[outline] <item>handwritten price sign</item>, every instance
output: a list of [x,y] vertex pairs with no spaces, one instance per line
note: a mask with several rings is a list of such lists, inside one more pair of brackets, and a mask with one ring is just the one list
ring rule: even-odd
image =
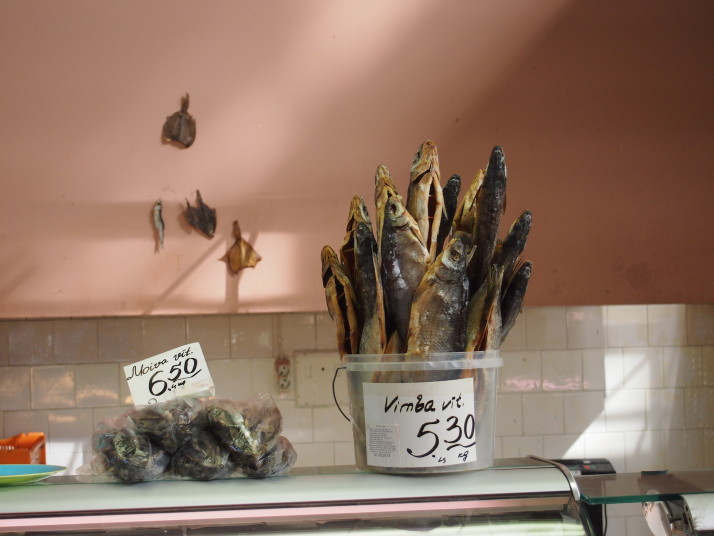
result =
[[380,467],[430,467],[466,463],[476,461],[476,430],[473,379],[457,379],[448,381],[394,384],[384,383],[363,383],[363,390],[367,446],[367,464]]
[[123,367],[133,400],[135,405],[148,405],[185,395],[214,395],[214,385],[199,343],[194,342]]

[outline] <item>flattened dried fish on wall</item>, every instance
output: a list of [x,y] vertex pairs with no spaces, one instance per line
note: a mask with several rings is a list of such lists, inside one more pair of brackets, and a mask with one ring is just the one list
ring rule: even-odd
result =
[[233,223],[233,232],[236,240],[232,246],[220,260],[225,261],[229,269],[232,273],[236,274],[242,269],[248,267],[254,267],[262,258],[247,241],[243,239],[238,221],[236,219]]
[[162,248],[164,243],[164,222],[162,216],[162,202],[159,198],[154,204],[152,210],[152,217],[156,233],[156,243],[155,252],[159,252],[160,248]]
[[190,147],[194,142],[196,134],[196,123],[194,118],[188,113],[189,101],[189,95],[188,93],[181,99],[181,109],[167,118],[163,126],[162,132],[164,140],[176,142],[186,147]]
[[204,203],[199,190],[196,190],[196,207],[192,207],[187,199],[186,201],[187,205],[185,212],[186,219],[189,224],[203,233],[210,238],[214,237],[216,226],[216,209],[210,207]]

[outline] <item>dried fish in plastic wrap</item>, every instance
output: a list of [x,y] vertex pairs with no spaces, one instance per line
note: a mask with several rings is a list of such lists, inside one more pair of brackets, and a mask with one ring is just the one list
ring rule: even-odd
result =
[[145,435],[162,448],[170,453],[174,453],[200,431],[205,428],[206,420],[201,402],[194,398],[186,397],[166,401],[162,403],[129,410],[128,415],[135,424],[137,432]]
[[257,463],[258,459],[266,454],[274,447],[282,428],[282,417],[271,396],[264,394],[260,394],[244,401],[237,402],[229,400],[221,400],[210,403],[205,410],[208,422],[207,429],[217,436],[222,445],[231,455],[231,459],[238,465],[242,467]]
[[228,476],[235,469],[229,458],[230,454],[220,443],[217,437],[207,431],[203,431],[179,448],[172,458],[170,466],[171,475],[199,480],[211,480]]
[[125,482],[140,482],[159,478],[167,467],[170,461],[170,457],[168,453],[152,443],[149,438],[137,432],[136,428],[132,420],[125,415],[115,419],[110,419],[99,423],[93,435],[92,445],[96,455],[92,463],[92,470],[96,473],[108,473]]
[[279,476],[286,473],[295,463],[297,456],[296,451],[288,439],[284,436],[280,436],[274,447],[263,455],[251,462],[239,468],[240,472],[246,476],[253,478],[262,478],[274,476]]

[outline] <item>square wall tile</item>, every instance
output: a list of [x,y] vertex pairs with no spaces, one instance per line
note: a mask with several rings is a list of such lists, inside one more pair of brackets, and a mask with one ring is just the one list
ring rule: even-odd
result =
[[637,390],[632,390],[622,389],[608,394],[605,403],[605,411],[606,427],[608,432],[620,432],[646,429],[646,421],[645,390],[641,389]]
[[544,457],[548,459],[581,459],[585,457],[584,452],[584,436],[576,434],[572,435],[564,434],[566,435],[547,435],[543,437],[543,447]]
[[606,346],[605,308],[600,306],[589,306],[585,307],[566,307],[567,337],[567,342],[568,348],[602,348]]
[[520,392],[540,390],[541,382],[541,353],[536,351],[520,351],[508,352],[504,351],[500,354],[503,359],[503,365],[499,373],[499,380],[500,390],[504,392],[522,391]]
[[602,391],[591,391],[593,392],[570,393],[563,394],[564,408],[564,426],[566,434],[581,434],[589,432],[602,432],[606,431],[605,422],[605,393]]
[[75,407],[75,385],[74,368],[70,366],[47,366],[43,367],[32,367],[32,409],[69,408]]
[[309,467],[334,466],[334,449],[332,443],[302,443],[300,444],[293,444],[297,454],[296,462],[294,467]]
[[676,431],[667,431],[663,432],[664,438],[665,460],[665,466],[670,472],[677,471],[704,469],[704,435],[700,430],[683,431],[680,430]]
[[606,458],[611,462],[617,473],[625,472],[625,453],[624,434],[619,432],[610,432],[608,433],[596,433],[586,434],[584,438],[584,456],[587,458]]
[[518,394],[498,394],[496,404],[496,435],[501,436],[519,436],[523,434],[523,406],[522,395]]
[[606,306],[607,345],[610,347],[642,347],[647,346],[647,306],[643,305],[618,305],[616,306]]
[[203,353],[207,360],[212,359],[225,359],[230,358],[230,320],[229,316],[221,315],[207,315],[205,316],[191,316],[187,318],[187,333],[188,343],[199,342],[201,346]]
[[287,399],[291,400],[294,399],[294,389],[289,390],[289,392],[279,392],[277,386],[274,360],[266,358],[257,358],[255,359],[250,359],[250,373],[252,389],[254,393],[266,392],[277,398]]
[[663,363],[662,348],[656,347],[650,347],[646,348],[623,348],[623,363],[624,387],[628,389],[635,389],[658,388],[663,386]]
[[685,402],[684,415],[686,428],[714,428],[714,388],[711,387],[685,388]]
[[714,386],[714,346],[706,346],[701,348],[701,374],[702,384],[706,386]]
[[580,350],[550,350],[541,352],[542,368],[542,387],[544,391],[566,391],[581,390],[582,386],[582,354]]
[[703,385],[705,378],[705,371],[704,366],[705,362],[704,355],[706,353],[702,347],[691,346],[689,347],[668,347],[662,348],[663,373],[663,385],[666,387],[689,387]]
[[123,379],[123,371],[120,371],[118,364],[86,364],[74,366],[76,393],[76,407],[118,406],[119,402],[119,381]]
[[547,349],[567,349],[566,321],[566,309],[563,307],[537,307],[524,309],[526,336],[526,344],[528,349],[538,350]]
[[9,327],[11,324],[10,322],[0,321],[0,366],[5,366],[9,364],[9,350],[8,345]]
[[352,466],[356,464],[355,455],[354,444],[351,440],[350,442],[334,442],[334,461],[336,466],[343,466],[345,465]]
[[682,346],[687,344],[686,305],[674,304],[670,305],[647,305],[648,329],[648,346]]
[[682,389],[651,389],[646,391],[646,414],[647,430],[669,430],[682,429],[685,425],[685,391]]
[[10,437],[21,433],[38,432],[44,433],[47,438],[49,434],[49,428],[48,411],[43,410],[41,411],[8,411],[4,412],[4,435],[1,437]]
[[328,407],[324,408],[313,408],[313,431],[314,441],[318,442],[335,441],[345,441],[343,440],[352,436],[352,427],[350,422],[345,419],[336,407]]
[[71,363],[93,363],[98,361],[98,325],[96,319],[55,319],[53,323],[54,335],[53,333],[54,356],[56,363],[60,364]]
[[276,357],[274,350],[275,333],[277,325],[277,315],[269,314],[244,314],[230,316],[230,355],[234,358],[269,358]]
[[73,452],[91,450],[91,438],[94,430],[93,417],[93,413],[91,409],[86,408],[84,409],[75,409],[53,410],[49,412],[49,440],[56,445],[61,443],[66,450]]
[[665,462],[664,433],[655,431],[634,431],[632,432],[625,432],[624,436],[625,444],[625,470],[628,472],[637,473],[644,470],[659,470],[666,469]]
[[212,378],[215,386],[215,396],[219,398],[226,398],[234,400],[241,400],[249,397],[253,392],[251,378],[251,364],[249,359],[222,359],[220,360],[212,360],[207,363]]
[[143,325],[141,317],[128,317],[124,318],[101,318],[97,320],[98,332],[98,362],[121,362],[132,363],[150,356],[142,355],[143,343]]
[[278,327],[279,355],[289,357],[297,350],[311,350],[315,349],[316,343],[316,336],[315,315],[312,313],[286,313],[278,315]]
[[0,367],[0,410],[4,411],[13,410],[27,410],[31,409],[31,376],[30,367]]
[[624,380],[623,374],[622,353],[622,349],[583,349],[582,354],[583,389],[588,390],[615,390],[622,387]]
[[327,312],[315,313],[316,344],[315,348],[319,350],[337,350],[336,325],[335,321],[331,318]]
[[[309,443],[313,442],[313,414],[311,408],[296,408],[293,401],[281,400],[276,401],[280,410],[283,420],[283,429],[282,434],[290,440],[292,444],[301,443]],[[345,440],[343,436],[340,440]]]
[[687,327],[687,341],[689,345],[714,345],[714,304],[707,304],[703,305],[687,305],[686,317]]
[[51,320],[29,320],[27,321],[16,321],[8,323],[8,364],[13,365],[38,365],[55,363],[52,351],[53,345],[53,326]]
[[563,395],[554,393],[541,393],[537,394],[523,394],[523,424],[524,434],[533,436],[543,434],[564,434],[564,420]]
[[182,316],[169,316],[165,317],[145,317],[142,324],[143,334],[143,348],[142,355],[146,358],[183,346],[188,343],[187,339],[186,318]]
[[543,456],[543,436],[507,436],[502,438],[502,444],[501,449],[503,457],[526,457],[530,455]]

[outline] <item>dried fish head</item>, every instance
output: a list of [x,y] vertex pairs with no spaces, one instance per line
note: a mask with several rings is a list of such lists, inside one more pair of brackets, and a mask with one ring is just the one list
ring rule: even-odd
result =
[[216,209],[210,207],[204,203],[199,190],[196,190],[196,207],[192,207],[187,199],[186,202],[187,206],[185,212],[186,219],[189,224],[203,233],[210,238],[214,237],[216,226]]
[[180,111],[176,112],[167,118],[164,124],[162,131],[163,138],[167,141],[177,142],[187,148],[191,146],[195,140],[196,132],[196,126],[195,119],[188,113],[189,99],[188,92],[182,99]]

